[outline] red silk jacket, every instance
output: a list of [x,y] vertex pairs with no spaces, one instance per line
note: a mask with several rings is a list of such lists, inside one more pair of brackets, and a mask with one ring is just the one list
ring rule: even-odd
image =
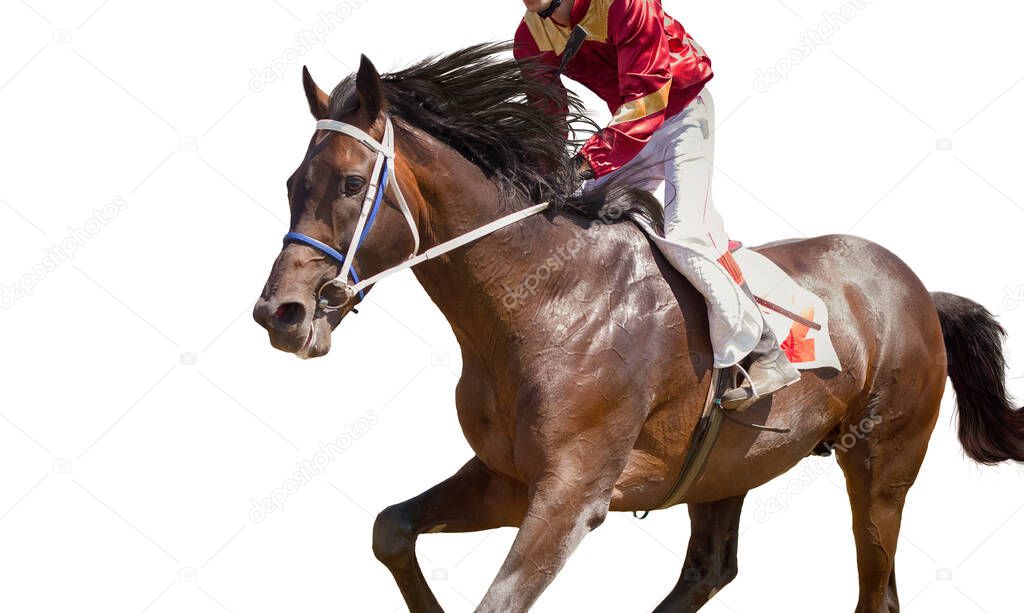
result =
[[[589,88],[606,102],[614,117],[609,126],[589,140],[581,151],[598,178],[619,169],[636,157],[666,120],[682,111],[700,92],[713,75],[709,58],[678,21],[665,13],[659,0],[575,0],[571,15],[571,23],[565,26],[531,13],[527,14],[516,33],[514,51],[516,59],[535,58],[554,67],[559,66],[573,28],[581,25],[588,33],[586,40],[565,71],[565,75]],[[559,80],[551,86],[565,87]]]

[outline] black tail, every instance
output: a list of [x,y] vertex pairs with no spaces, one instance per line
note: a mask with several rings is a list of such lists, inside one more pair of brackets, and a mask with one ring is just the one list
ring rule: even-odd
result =
[[956,393],[959,417],[959,438],[968,456],[982,464],[994,464],[1008,460],[1024,462],[1024,410],[1017,409],[1011,402],[1006,387],[1006,362],[1003,353],[1003,343],[1006,333],[990,312],[980,305],[968,299],[947,293],[933,293],[933,300],[939,315],[948,357],[948,373]]

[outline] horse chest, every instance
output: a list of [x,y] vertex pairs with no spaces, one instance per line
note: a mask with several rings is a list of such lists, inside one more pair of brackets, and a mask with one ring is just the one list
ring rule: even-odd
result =
[[515,431],[514,416],[499,399],[493,381],[480,371],[472,368],[465,368],[456,391],[456,405],[458,417],[466,440],[480,460],[493,471],[516,478],[520,477],[514,458]]

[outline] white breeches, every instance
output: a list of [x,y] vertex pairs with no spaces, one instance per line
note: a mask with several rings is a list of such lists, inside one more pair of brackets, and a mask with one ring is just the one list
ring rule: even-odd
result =
[[762,332],[763,318],[759,309],[726,268],[738,269],[728,252],[729,242],[722,218],[713,205],[712,186],[714,151],[714,105],[708,90],[704,91],[680,113],[666,121],[636,158],[620,170],[588,183],[585,190],[617,177],[628,177],[630,182],[657,195],[665,209],[665,237],[651,236],[668,261],[686,277],[705,298],[709,313],[711,337],[716,367],[723,368],[734,365],[747,356],[757,343]]

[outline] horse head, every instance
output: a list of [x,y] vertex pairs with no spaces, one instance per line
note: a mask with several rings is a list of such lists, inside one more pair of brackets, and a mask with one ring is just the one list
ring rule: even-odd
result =
[[394,163],[394,136],[383,80],[371,62],[364,56],[353,86],[351,77],[342,83],[331,97],[318,87],[307,70],[303,69],[303,83],[310,110],[319,123],[302,161],[286,183],[291,216],[290,230],[254,310],[254,319],[268,331],[272,346],[303,358],[321,357],[330,350],[332,332],[363,298],[370,287],[358,287],[359,281],[408,258],[418,248],[417,210],[411,209],[401,194]]

